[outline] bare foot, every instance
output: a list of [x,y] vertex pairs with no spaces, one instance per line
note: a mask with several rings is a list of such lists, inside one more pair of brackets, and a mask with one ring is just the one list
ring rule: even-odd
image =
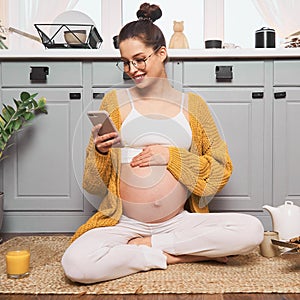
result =
[[205,261],[216,261],[222,263],[226,263],[228,262],[228,258],[227,257],[223,257],[211,258],[202,256],[186,255],[181,255],[177,256],[164,252],[164,254],[167,258],[167,264],[186,263],[196,262]]
[[228,261],[228,257],[224,256],[226,257],[219,257],[212,259],[210,259],[221,263],[227,263]]
[[137,237],[130,240],[129,240],[127,244],[141,245],[145,245],[151,247],[152,247],[151,241],[151,237],[149,236],[147,237]]

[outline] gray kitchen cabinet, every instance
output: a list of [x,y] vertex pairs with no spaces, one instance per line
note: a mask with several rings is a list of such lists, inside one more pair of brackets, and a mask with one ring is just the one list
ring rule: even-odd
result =
[[2,81],[1,98],[7,102],[19,97],[21,91],[27,91],[31,93],[38,93],[37,99],[42,96],[46,97],[48,114],[38,115],[29,126],[25,126],[13,138],[8,152],[8,156],[3,162],[3,184],[5,196],[4,201],[5,218],[4,231],[67,231],[74,230],[80,222],[80,218],[76,221],[69,222],[72,214],[81,214],[84,210],[84,202],[79,179],[82,175],[83,165],[83,146],[82,119],[83,71],[81,62],[24,61],[16,62],[1,62],[1,72]]
[[232,161],[234,170],[230,180],[223,190],[214,197],[210,204],[210,211],[260,211],[264,203],[264,186],[263,188],[264,173],[271,170],[264,170],[264,129],[264,62],[260,61],[246,62],[223,61],[217,62],[184,62],[182,76],[183,90],[187,92],[190,91],[199,94],[208,104],[214,117],[220,133],[227,144]]
[[[15,141],[10,148],[8,158],[3,161],[3,186],[5,194],[5,215],[3,231],[11,232],[68,232],[76,230],[97,208],[98,203],[102,199],[91,199],[82,189],[82,180],[85,152],[91,130],[91,124],[86,115],[87,110],[97,110],[105,94],[112,89],[127,88],[133,85],[116,67],[115,59],[99,59],[31,60],[27,58],[22,60],[9,60],[0,62],[1,99],[7,101],[19,96],[21,91],[38,92],[40,96],[46,96],[49,114],[39,116],[15,137]],[[167,63],[167,73],[170,80],[175,87],[187,92],[194,92],[200,95],[208,104],[221,134],[227,143],[233,163],[234,170],[229,182],[224,188],[210,203],[210,211],[241,211],[258,216],[263,221],[266,230],[271,229],[270,215],[261,209],[264,204],[278,206],[288,199],[300,206],[300,189],[298,183],[300,164],[298,157],[300,142],[298,114],[300,114],[300,60],[260,59],[186,59],[182,58]]]
[[263,99],[253,99],[251,94],[257,92],[262,93],[264,89],[243,88],[203,89],[196,90],[207,102],[215,119],[220,133],[227,144],[229,152],[233,165],[233,173],[228,183],[221,192],[216,195],[210,204],[210,209],[214,211],[232,211],[236,210],[255,211],[260,210],[263,204],[263,184],[262,186],[264,172],[263,165],[263,147],[264,131],[262,129],[264,125],[264,121],[263,108],[264,104]]
[[275,206],[282,205],[286,200],[293,201],[296,205],[300,206],[300,187],[299,183],[300,173],[300,161],[299,157],[300,141],[300,79],[300,61],[276,61],[274,64],[274,114],[273,164],[273,203]]
[[[46,96],[48,115],[40,115],[33,120],[31,125],[25,127],[15,136],[15,140],[9,149],[8,157],[4,161],[4,190],[5,196],[4,207],[5,211],[79,211],[83,210],[83,204],[81,192],[77,182],[76,175],[73,170],[82,170],[82,130],[79,121],[81,116],[82,106],[80,99],[70,99],[70,94],[66,89],[56,88],[57,89],[39,88],[35,89],[29,88],[25,89],[31,93],[38,92],[40,96]],[[12,89],[2,88],[2,99],[10,99],[17,98],[22,90],[14,88]],[[73,88],[72,92],[80,95],[83,90],[79,88]]]

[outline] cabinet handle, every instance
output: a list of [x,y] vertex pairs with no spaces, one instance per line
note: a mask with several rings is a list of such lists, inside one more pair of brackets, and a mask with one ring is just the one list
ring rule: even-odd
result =
[[252,92],[252,99],[262,99],[264,96],[264,92]]
[[75,99],[76,100],[81,99],[81,93],[69,93],[69,98],[71,99]]
[[274,94],[274,98],[277,99],[282,99],[286,98],[286,92],[277,92],[275,93]]
[[98,99],[99,100],[103,99],[103,98],[105,94],[103,93],[93,93],[93,99]]
[[215,68],[216,80],[222,80],[229,81],[233,79],[233,77],[232,66],[216,66]]
[[31,66],[30,80],[33,81],[45,81],[47,80],[47,76],[49,73],[49,67],[43,66]]

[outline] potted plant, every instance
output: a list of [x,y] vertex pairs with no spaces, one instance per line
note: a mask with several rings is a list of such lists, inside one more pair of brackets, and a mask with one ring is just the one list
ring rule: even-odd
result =
[[[24,124],[29,122],[35,117],[37,113],[43,113],[47,114],[46,103],[46,99],[43,97],[38,100],[35,100],[37,93],[33,94],[24,91],[20,93],[20,99],[13,99],[14,106],[2,104],[2,112],[0,115],[0,163],[5,157],[5,150],[9,147],[9,143],[11,138],[15,133],[21,129]],[[2,226],[3,216],[3,192],[0,191],[0,230]],[[0,240],[1,243],[1,237]]]
[[5,36],[7,31],[1,24],[1,19],[0,21],[0,49],[8,49],[8,48],[4,42],[5,39],[6,41],[6,36]]

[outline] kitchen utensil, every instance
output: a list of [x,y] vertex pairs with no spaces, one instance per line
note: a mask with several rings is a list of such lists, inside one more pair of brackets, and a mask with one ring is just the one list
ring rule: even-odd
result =
[[275,31],[276,30],[265,27],[262,27],[262,28],[256,31],[255,34],[255,48],[275,48]]
[[8,30],[10,32],[18,34],[22,36],[36,41],[41,43],[41,39],[39,37],[28,33],[20,30],[13,27],[9,27]]
[[272,239],[272,244],[283,247],[291,248],[295,251],[300,252],[300,244],[288,242]]
[[278,207],[273,207],[268,205],[264,205],[263,208],[267,210],[271,215],[273,226],[273,231],[277,231],[279,234],[279,239],[284,240],[288,240],[300,234],[300,207],[296,205],[291,201],[285,201],[285,203]]
[[298,265],[299,263],[300,265],[300,252],[296,249],[293,249],[286,251],[281,254],[280,257],[281,258],[288,260],[294,264]]

